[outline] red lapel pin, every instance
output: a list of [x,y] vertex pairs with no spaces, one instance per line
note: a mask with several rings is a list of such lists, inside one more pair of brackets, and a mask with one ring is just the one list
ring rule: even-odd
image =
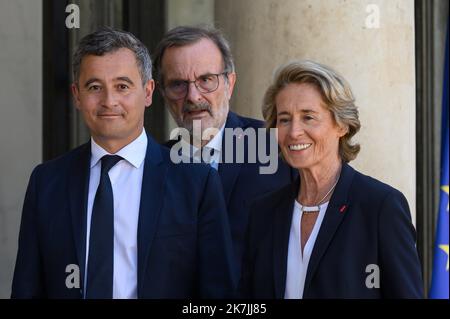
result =
[[347,205],[345,205],[341,206],[341,208],[339,210],[340,213],[344,213],[347,208]]

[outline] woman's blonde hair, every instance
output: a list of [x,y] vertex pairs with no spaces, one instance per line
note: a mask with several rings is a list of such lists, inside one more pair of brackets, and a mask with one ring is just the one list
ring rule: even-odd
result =
[[275,74],[273,82],[266,91],[263,100],[262,111],[266,124],[267,129],[276,127],[277,121],[277,113],[275,101],[276,97],[281,90],[291,83],[308,83],[314,85],[319,91],[326,106],[333,116],[336,123],[342,127],[347,128],[347,133],[339,140],[339,155],[346,163],[355,159],[360,150],[360,144],[351,144],[351,139],[359,130],[361,126],[357,108],[354,104],[355,100],[352,92],[350,86],[345,79],[332,69],[324,65],[311,61],[294,61],[280,67]]

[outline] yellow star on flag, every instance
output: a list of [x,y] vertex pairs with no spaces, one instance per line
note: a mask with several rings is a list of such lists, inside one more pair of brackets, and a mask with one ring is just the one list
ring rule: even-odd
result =
[[449,268],[449,245],[439,245],[439,248],[444,251],[447,255],[447,262],[446,269],[448,272]]
[[[449,185],[443,185],[445,186],[441,186],[441,188],[448,196],[449,194]],[[449,210],[449,204],[448,202],[447,209],[447,213]]]

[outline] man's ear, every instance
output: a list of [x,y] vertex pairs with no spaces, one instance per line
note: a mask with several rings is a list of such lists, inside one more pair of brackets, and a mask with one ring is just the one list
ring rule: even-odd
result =
[[144,86],[145,94],[145,106],[148,107],[152,104],[152,97],[155,87],[155,83],[153,79],[152,79],[148,81],[147,82]]
[[80,109],[79,89],[78,84],[74,83],[72,83],[71,88],[72,93],[74,101],[74,103],[77,109]]
[[236,73],[234,72],[227,74],[228,82],[228,99],[230,99],[232,95],[234,88],[234,87],[236,80]]

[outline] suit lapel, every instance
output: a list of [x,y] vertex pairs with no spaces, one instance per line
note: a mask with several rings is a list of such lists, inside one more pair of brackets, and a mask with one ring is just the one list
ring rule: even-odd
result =
[[239,174],[240,168],[241,165],[234,163],[224,163],[219,165],[219,175],[220,175],[223,188],[224,192],[225,199],[227,206],[228,206],[231,196],[233,188]]
[[275,295],[275,299],[283,299],[285,291],[287,270],[287,263],[289,240],[295,196],[298,191],[299,179],[297,178],[293,183],[291,187],[291,191],[280,201],[280,205],[277,206],[277,210],[274,216],[274,235],[273,258]]
[[[232,191],[236,182],[240,171],[241,165],[235,161],[236,156],[235,151],[235,143],[232,141],[228,141],[233,148],[233,150],[228,150],[233,152],[233,163],[225,163],[226,155],[227,151],[227,144],[226,129],[223,135],[222,142],[221,162],[218,167],[218,171],[220,176],[224,192],[225,199],[227,206],[231,197]],[[225,125],[225,129],[229,128],[234,129],[241,126],[240,121],[236,114],[230,111],[228,115],[227,120]]]
[[353,168],[344,163],[339,181],[331,198],[321,226],[312,252],[305,281],[304,292],[304,297],[306,297],[308,292],[309,287],[316,271],[319,263],[336,232],[336,231],[346,215],[345,211],[348,210],[348,194],[354,174]]
[[155,233],[159,215],[161,210],[164,197],[165,183],[164,183],[166,176],[168,167],[163,162],[160,146],[148,135],[148,141],[143,174],[139,214],[138,231],[138,297],[142,295],[143,289],[144,278],[146,274],[147,265],[151,244]]
[[83,286],[85,267],[86,241],[87,202],[88,196],[90,169],[90,142],[80,147],[79,151],[75,156],[71,164],[71,169],[69,173],[68,183],[69,203],[69,208],[72,220],[72,224],[74,239],[80,272],[81,278],[80,277],[81,287]]

